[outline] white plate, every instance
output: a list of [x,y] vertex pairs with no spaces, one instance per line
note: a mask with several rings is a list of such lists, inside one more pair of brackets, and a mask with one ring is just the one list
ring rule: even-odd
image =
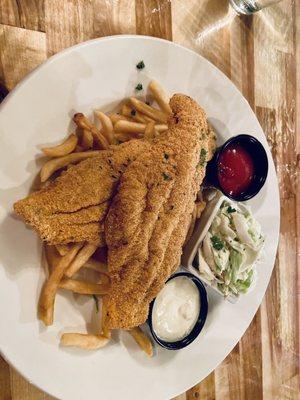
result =
[[[92,315],[93,301],[83,297],[75,302],[72,295],[60,294],[56,303],[55,324],[46,330],[36,319],[37,299],[45,275],[40,266],[41,252],[39,243],[34,233],[11,214],[13,202],[26,195],[39,166],[37,159],[38,147],[42,144],[59,141],[74,126],[69,122],[75,110],[90,114],[94,106],[108,110],[121,99],[132,94],[137,83],[147,84],[150,78],[156,78],[170,93],[183,92],[195,98],[205,109],[212,124],[218,132],[220,142],[234,135],[243,133],[252,134],[267,145],[262,129],[247,102],[231,82],[217,68],[195,53],[170,42],[147,37],[121,36],[91,41],[66,50],[50,59],[26,78],[8,97],[1,107],[0,116],[0,180],[1,184],[0,235],[0,345],[3,356],[28,380],[50,394],[61,399],[86,399],[99,398],[108,400],[118,398],[152,400],[168,399],[184,391],[204,378],[224,359],[238,341],[250,323],[264,295],[273,268],[278,240],[279,220],[279,202],[278,189],[274,166],[269,150],[269,176],[266,184],[258,196],[249,202],[266,235],[266,261],[259,267],[257,284],[253,292],[241,299],[238,304],[230,304],[209,291],[209,315],[204,329],[196,341],[184,350],[173,352],[157,348],[155,357],[150,359],[137,349],[132,339],[124,333],[107,347],[94,353],[58,348],[59,335],[66,330],[85,330],[85,320],[89,329],[94,323]],[[140,72],[134,67],[139,60],[144,60],[146,68]]]

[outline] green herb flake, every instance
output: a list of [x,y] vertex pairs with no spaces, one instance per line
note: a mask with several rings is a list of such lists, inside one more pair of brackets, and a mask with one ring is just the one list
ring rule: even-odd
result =
[[169,175],[164,172],[163,171],[162,175],[165,181],[170,181],[172,179]]
[[136,68],[140,70],[145,68],[145,65],[143,60],[139,62],[136,66]]
[[99,301],[98,297],[97,297],[94,295],[92,295],[93,298],[95,302],[96,310],[97,314],[99,311]]
[[214,249],[219,250],[223,249],[224,245],[223,241],[217,236],[215,235],[211,237],[211,241],[214,248]]
[[164,153],[164,159],[167,160],[169,159],[169,155],[166,153]]
[[199,163],[199,165],[203,167],[204,166],[206,162],[207,150],[203,148],[202,148],[200,152]]
[[143,89],[143,85],[140,83],[139,82],[135,88],[136,91],[141,91]]
[[228,214],[229,213],[233,213],[236,212],[236,209],[231,207],[230,205],[227,209]]

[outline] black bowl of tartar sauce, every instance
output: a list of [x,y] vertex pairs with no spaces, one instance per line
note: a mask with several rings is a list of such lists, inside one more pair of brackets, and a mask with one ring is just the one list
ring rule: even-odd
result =
[[203,284],[197,277],[190,273],[186,272],[180,272],[170,277],[163,288],[150,305],[148,324],[152,335],[155,341],[161,346],[170,350],[178,350],[184,348],[194,341],[201,331],[205,323],[208,310],[208,303],[206,290]]

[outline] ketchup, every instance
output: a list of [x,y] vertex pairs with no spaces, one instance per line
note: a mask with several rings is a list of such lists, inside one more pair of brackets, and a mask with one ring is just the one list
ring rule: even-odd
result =
[[222,187],[223,191],[232,196],[240,195],[246,190],[248,189],[252,182],[254,177],[254,166],[252,158],[248,152],[239,144],[233,144],[226,147],[219,157],[218,168],[218,177],[221,188]]

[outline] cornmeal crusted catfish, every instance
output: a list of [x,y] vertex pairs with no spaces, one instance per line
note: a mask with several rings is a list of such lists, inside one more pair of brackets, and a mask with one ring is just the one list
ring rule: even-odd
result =
[[14,210],[31,226],[38,232],[42,239],[50,244],[59,244],[84,241],[93,243],[100,246],[104,244],[104,232],[103,222],[106,216],[110,202],[116,188],[119,178],[126,168],[139,153],[147,151],[150,146],[148,142],[141,140],[131,140],[131,141],[102,152],[99,156],[87,159],[76,165],[72,165],[53,182],[43,189],[30,195],[14,204]]
[[149,304],[161,289],[165,281],[179,265],[182,249],[189,225],[196,195],[204,176],[206,161],[210,158],[215,147],[215,135],[209,127],[204,112],[192,98],[179,94],[172,96],[170,103],[174,115],[170,118],[168,131],[153,141],[148,151],[139,154],[127,168],[121,177],[117,193],[114,197],[105,222],[105,236],[108,249],[108,266],[111,277],[111,291],[104,299],[107,316],[106,321],[109,328],[129,329],[144,323],[147,319]]

